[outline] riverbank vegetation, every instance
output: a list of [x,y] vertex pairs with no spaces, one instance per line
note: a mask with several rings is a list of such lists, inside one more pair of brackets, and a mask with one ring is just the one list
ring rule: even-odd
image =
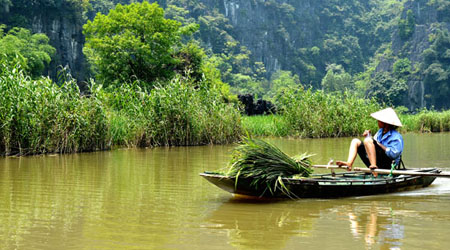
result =
[[358,98],[346,92],[330,94],[323,91],[315,91],[311,89],[297,88],[287,88],[279,92],[275,99],[275,102],[278,108],[278,115],[273,115],[265,117],[246,117],[243,119],[245,127],[250,134],[273,136],[311,137],[315,138],[328,137],[354,136],[359,134],[366,129],[376,130],[376,125],[368,114],[378,110],[382,107],[373,99],[367,99]]
[[[397,60],[394,64],[394,79],[388,75],[377,75],[369,70],[362,74],[352,76],[341,64],[327,64],[324,78],[305,84],[298,75],[282,70],[273,73],[269,79],[264,78],[267,72],[262,63],[258,62],[247,70],[249,75],[238,73],[249,64],[250,52],[234,41],[227,42],[227,53],[217,54],[203,48],[202,42],[195,39],[196,34],[216,19],[202,19],[200,26],[177,15],[182,9],[170,5],[166,12],[155,3],[144,2],[118,6],[107,14],[99,14],[84,26],[85,43],[84,52],[90,64],[92,75],[96,77],[81,83],[74,80],[65,68],[61,68],[56,80],[41,76],[40,72],[47,67],[55,51],[44,34],[33,34],[24,28],[14,28],[5,33],[6,26],[0,26],[0,155],[21,155],[45,153],[68,153],[109,149],[116,146],[135,147],[199,145],[237,142],[244,134],[260,136],[325,137],[356,136],[368,128],[376,131],[376,123],[367,115],[385,106],[399,104],[405,91],[406,77],[412,70],[411,62],[407,59]],[[398,108],[404,126],[401,131],[437,132],[450,130],[450,111],[441,112],[424,110],[414,115],[408,113],[406,109]],[[270,100],[276,105],[277,115],[246,117],[241,114],[242,109],[235,95],[245,89]],[[445,93],[446,76],[441,69],[447,67],[445,56],[432,56],[448,46],[448,35],[443,33],[434,40],[428,55],[428,81],[437,71],[441,87]],[[318,61],[320,48],[312,47],[310,51]],[[367,92],[367,85],[378,91]]]
[[234,105],[224,101],[219,89],[205,86],[201,81],[195,88],[189,78],[177,77],[166,83],[164,87],[158,86],[148,92],[134,83],[117,88],[103,89],[101,85],[91,82],[89,94],[82,94],[73,79],[66,80],[59,85],[48,78],[33,79],[25,73],[20,64],[13,65],[11,69],[7,63],[2,63],[2,72],[0,76],[0,118],[2,122],[0,128],[0,155],[21,155],[45,153],[68,153],[108,149],[112,146],[167,146],[230,143],[239,139],[242,133],[239,110]]
[[[366,100],[353,97],[347,94],[328,94],[310,89],[285,89],[276,96],[280,115],[242,117],[236,105],[225,101],[220,89],[210,86],[205,82],[194,83],[189,77],[177,76],[170,81],[146,91],[135,82],[117,87],[104,88],[92,80],[88,94],[82,94],[74,80],[69,77],[57,84],[48,78],[33,79],[24,71],[19,63],[11,65],[3,60],[0,78],[0,118],[2,122],[0,129],[0,151],[2,155],[22,155],[42,153],[66,153],[109,149],[113,146],[159,146],[198,145],[236,142],[246,130],[248,134],[259,136],[327,137],[359,135],[366,128],[376,129],[376,123],[367,115],[381,108],[374,100]],[[437,132],[450,130],[450,112],[423,111],[417,114],[404,114],[399,110],[404,126],[401,131]]]
[[[242,133],[239,110],[237,104],[227,87],[220,79],[220,74],[213,64],[208,61],[202,49],[192,42],[180,43],[181,35],[189,36],[192,32],[193,26],[181,27],[179,22],[164,19],[162,10],[158,5],[145,2],[118,8],[108,16],[100,15],[93,22],[86,25],[87,45],[86,52],[97,72],[97,80],[90,80],[82,94],[76,81],[63,72],[57,82],[45,77],[33,77],[26,69],[30,60],[21,56],[11,61],[8,55],[1,56],[0,94],[0,155],[20,155],[44,153],[63,153],[101,150],[116,146],[164,146],[197,145],[234,142],[238,140]],[[152,18],[139,19],[123,33],[121,23],[140,13],[152,13]],[[152,58],[153,54],[148,55],[145,51],[154,51],[149,45],[160,48],[158,58]],[[111,43],[101,41],[110,39],[117,42]],[[158,22],[149,24],[142,19]],[[179,35],[178,39],[172,38],[174,33]],[[134,60],[127,65],[126,58]]]
[[140,87],[135,83],[110,90],[102,91],[108,111],[108,117],[110,124],[111,143],[115,145],[132,146],[172,146],[229,143],[237,141],[242,133],[240,118],[240,113],[234,105],[224,101],[219,89],[207,86],[204,82],[198,82],[194,88],[190,79],[179,76],[165,83],[164,87],[160,85],[148,91]]
[[374,126],[368,114],[377,111],[381,106],[373,99],[368,100],[355,97],[349,93],[340,93],[328,94],[322,91],[314,91],[310,89],[297,88],[299,89],[288,89],[281,91],[277,97],[277,102],[281,109],[281,113],[285,120],[292,134],[296,136],[307,137],[332,137],[349,136],[357,134],[366,129]]
[[84,151],[101,150],[108,147],[108,125],[103,105],[94,94],[89,97],[81,95],[77,84],[72,80],[65,81],[58,85],[48,78],[32,79],[25,71],[20,63],[12,64],[3,60],[0,64],[2,68],[0,75],[0,155],[21,155],[41,153],[67,153]]
[[[292,123],[287,122],[288,118],[285,114],[281,114],[277,115],[255,116],[243,116],[242,119],[243,127],[249,134],[259,136],[291,136],[314,137],[326,137],[317,133],[316,136],[306,133],[306,131],[302,131],[303,133],[294,132],[296,129],[292,127]],[[450,132],[450,111],[434,111],[424,110],[414,114],[409,114],[401,113],[403,109],[400,108],[397,112],[403,125],[403,127],[397,129],[402,133],[413,132],[425,133],[434,132]],[[347,119],[336,121],[329,116],[329,120],[341,125],[322,123],[326,127],[332,127],[332,125],[345,128],[359,127],[360,131],[356,128],[354,134],[340,134],[340,136],[356,136],[361,134],[364,129],[362,126],[357,125],[358,121]],[[376,122],[365,112],[363,120],[363,124],[367,126],[366,128],[376,131],[377,127]],[[323,130],[319,124],[315,123],[317,130]],[[322,117],[317,113],[313,116],[322,119]],[[314,127],[314,123],[310,124],[310,129]],[[358,115],[353,116],[358,118]],[[314,130],[309,130],[314,132]]]
[[450,110],[440,112],[424,110],[414,115],[410,114],[404,114],[400,115],[400,118],[404,126],[403,126],[402,130],[406,132],[450,132]]

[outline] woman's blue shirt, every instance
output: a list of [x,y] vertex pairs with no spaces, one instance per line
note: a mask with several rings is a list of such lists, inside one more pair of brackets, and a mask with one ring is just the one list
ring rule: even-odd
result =
[[386,147],[386,151],[385,151],[387,156],[394,160],[397,165],[399,164],[401,153],[402,155],[403,148],[404,146],[403,139],[400,133],[395,130],[391,130],[383,134],[383,130],[382,128],[377,131],[374,137],[375,140]]

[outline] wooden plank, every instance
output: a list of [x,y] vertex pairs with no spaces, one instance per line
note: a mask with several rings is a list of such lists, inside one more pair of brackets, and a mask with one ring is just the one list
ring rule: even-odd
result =
[[[441,177],[450,178],[450,172],[443,172],[439,170],[439,172],[432,173],[428,172],[423,172],[407,170],[393,170],[392,173],[394,175],[401,175],[422,176],[428,176]],[[378,169],[372,170],[368,168],[360,168],[354,167],[353,166],[352,171],[359,171],[367,173],[368,173],[391,174],[391,170],[383,169]],[[313,165],[312,167],[316,168],[331,169],[345,169],[346,171],[347,167],[346,166],[328,165]]]

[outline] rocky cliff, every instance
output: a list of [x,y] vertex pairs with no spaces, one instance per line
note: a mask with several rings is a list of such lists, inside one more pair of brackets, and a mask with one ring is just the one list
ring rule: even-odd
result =
[[423,52],[431,46],[431,38],[439,29],[450,30],[450,24],[447,19],[440,14],[435,6],[427,0],[411,0],[406,2],[400,18],[406,20],[408,11],[412,11],[415,20],[414,31],[410,37],[405,39],[400,36],[398,27],[392,34],[391,43],[392,56],[382,59],[379,63],[376,70],[377,72],[384,71],[392,72],[395,58],[407,58],[410,60],[413,74],[408,77],[408,95],[404,97],[403,103],[411,110],[415,110],[419,108],[430,107],[431,103],[427,101],[425,97],[429,92],[424,82],[424,76],[423,71],[420,67],[423,62]]
[[61,66],[69,68],[74,77],[81,80],[87,77],[86,73],[87,71],[85,58],[82,52],[84,41],[84,37],[82,33],[82,26],[85,22],[81,16],[81,10],[72,6],[44,4],[30,3],[23,4],[18,1],[13,1],[11,5],[6,3],[0,16],[0,23],[6,23],[11,26],[21,26],[31,29],[33,33],[44,33],[49,37],[50,43],[57,51],[52,60],[51,64],[48,68],[48,74],[52,77],[56,77],[56,71]]
[[236,0],[223,0],[223,7],[221,10],[226,17],[231,21],[236,39],[243,45],[250,49],[254,60],[263,62],[268,72],[274,72],[281,69],[291,69],[289,59],[296,49],[313,46],[312,42],[320,36],[320,29],[313,29],[312,27],[318,28],[319,20],[314,20],[320,7],[320,3],[316,1],[260,1]]

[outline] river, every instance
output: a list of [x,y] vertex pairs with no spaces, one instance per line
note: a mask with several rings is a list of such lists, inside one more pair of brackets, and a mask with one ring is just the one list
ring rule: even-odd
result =
[[[200,172],[219,169],[225,167],[230,158],[230,154],[235,145],[136,149],[120,149],[111,151],[65,155],[49,155],[0,158],[0,249],[352,249],[450,249],[450,179],[437,179],[430,187],[419,190],[383,195],[337,199],[316,199],[288,200],[273,202],[247,202],[233,199],[230,195],[199,177]],[[450,133],[433,134],[404,134],[405,143],[404,160],[407,167],[436,167],[450,171]],[[325,164],[331,159],[346,159],[350,138],[324,139],[276,139],[268,140],[290,155],[306,152],[317,154],[312,158],[314,164]],[[359,159],[355,165],[362,166]]]

